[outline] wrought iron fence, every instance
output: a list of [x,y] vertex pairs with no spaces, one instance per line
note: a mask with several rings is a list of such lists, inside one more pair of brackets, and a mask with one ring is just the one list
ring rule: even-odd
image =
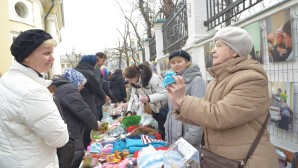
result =
[[150,41],[149,43],[150,53],[150,61],[155,61],[156,55],[156,41],[154,36]]
[[188,39],[188,30],[187,15],[187,11],[186,0],[182,0],[177,6],[172,14],[168,17],[166,22],[163,25],[163,30],[162,28],[163,33],[164,49],[164,53],[167,53],[177,49],[179,49],[185,44],[187,39]]
[[217,26],[225,22],[225,26],[227,26],[236,21],[237,21],[237,16],[238,16],[244,11],[252,7],[263,0],[206,0],[207,15],[207,19],[204,23],[204,25],[208,27],[208,30],[212,29]]

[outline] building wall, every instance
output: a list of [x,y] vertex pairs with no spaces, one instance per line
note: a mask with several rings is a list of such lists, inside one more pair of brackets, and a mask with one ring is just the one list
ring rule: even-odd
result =
[[8,19],[8,1],[4,0],[1,0],[0,3],[0,8],[1,12],[0,19],[0,28],[1,26],[0,33],[0,37],[1,41],[0,48],[0,74],[2,74],[7,70],[10,65],[12,61],[9,48],[10,47],[11,39],[9,34],[10,34],[9,24]]
[[[0,74],[6,72],[12,63],[13,59],[14,59],[10,52],[10,47],[13,41],[13,37],[15,37],[22,31],[35,28],[37,29],[41,29],[45,30],[44,18],[51,5],[51,1],[27,0],[0,0],[0,8],[1,12],[0,19],[0,37],[1,41],[0,50]],[[55,26],[55,30],[50,32],[53,37],[61,37],[57,35],[57,34],[62,26],[59,20],[61,17],[61,11],[59,11],[59,16],[55,15],[57,19],[55,21],[57,26]],[[18,3],[17,7],[20,7],[17,13],[16,10],[16,4]],[[23,13],[25,17],[20,17]],[[58,12],[53,10],[52,12]],[[55,31],[55,34],[51,33]],[[56,39],[54,40],[59,41],[59,40]]]

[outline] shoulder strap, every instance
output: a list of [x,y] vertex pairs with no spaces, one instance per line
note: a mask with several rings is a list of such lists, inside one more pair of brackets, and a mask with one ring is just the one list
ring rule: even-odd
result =
[[241,165],[243,166],[248,160],[255,150],[260,141],[261,138],[266,128],[268,122],[269,114],[268,112],[268,114],[262,126],[262,127],[258,133],[248,152],[247,156],[245,158],[242,162]]

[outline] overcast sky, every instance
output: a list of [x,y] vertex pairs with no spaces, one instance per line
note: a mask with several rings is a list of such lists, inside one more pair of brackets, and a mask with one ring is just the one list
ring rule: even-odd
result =
[[[63,47],[68,49],[66,51],[70,52],[73,45],[78,53],[79,52],[86,54],[94,54],[99,51],[103,51],[105,47],[106,48],[110,48],[115,46],[117,39],[119,35],[117,28],[123,30],[124,21],[125,21],[122,13],[115,0],[63,0],[64,4],[65,28],[62,29]],[[128,7],[127,0],[119,0],[119,1],[123,7]]]

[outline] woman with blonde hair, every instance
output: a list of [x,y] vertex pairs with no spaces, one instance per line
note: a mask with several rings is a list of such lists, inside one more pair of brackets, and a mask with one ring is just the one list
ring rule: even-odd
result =
[[11,46],[10,50],[15,59],[9,70],[0,78],[0,112],[0,150],[0,163],[1,167],[15,167],[58,168],[58,158],[56,153],[56,149],[63,146],[68,142],[69,136],[67,126],[62,119],[58,110],[53,100],[53,96],[47,88],[52,82],[51,80],[45,80],[41,74],[49,71],[52,66],[54,59],[53,51],[56,44],[51,35],[42,30],[36,29],[31,29],[21,33],[14,41]]
[[[204,97],[205,93],[205,83],[202,77],[199,66],[191,64],[191,57],[186,51],[182,50],[176,50],[171,53],[169,57],[169,62],[173,71],[179,76],[183,77],[185,81],[186,85],[186,95],[192,96],[200,98]],[[165,123],[165,140],[170,144],[175,143],[181,136],[192,145],[199,150],[200,146],[203,132],[203,127],[194,125],[191,125],[175,119],[173,115],[173,108],[170,100],[168,104],[169,107],[169,111],[167,115],[167,119]]]

